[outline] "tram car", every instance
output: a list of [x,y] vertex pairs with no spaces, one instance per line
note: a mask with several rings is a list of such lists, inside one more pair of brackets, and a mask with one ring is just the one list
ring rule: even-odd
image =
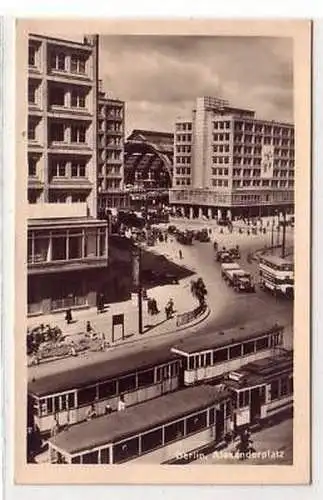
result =
[[273,420],[278,414],[285,413],[292,413],[293,407],[293,351],[281,351],[277,356],[265,358],[246,365],[239,370],[229,373],[223,382],[223,387],[231,392],[233,429],[238,429],[245,426],[249,427],[269,420]]
[[47,436],[56,424],[59,428],[65,425],[71,425],[85,420],[93,407],[96,415],[104,414],[108,404],[113,412],[116,408],[121,394],[127,407],[147,400],[152,399],[177,389],[183,385],[181,378],[181,358],[171,353],[169,347],[159,348],[158,349],[142,350],[120,357],[98,362],[94,364],[80,366],[63,372],[32,378],[28,384],[28,408],[33,407],[34,419],[34,427],[38,427],[42,436]]
[[142,463],[157,464],[168,463],[181,457],[192,450],[218,442],[222,442],[229,431],[230,410],[231,406],[229,391],[206,385],[186,388],[174,393],[170,393],[152,401],[148,401],[121,411],[79,424],[52,437],[48,440],[50,462],[64,464],[105,464]]
[[188,386],[206,381],[217,380],[225,374],[238,369],[243,365],[273,355],[279,348],[283,346],[283,339],[284,327],[280,325],[271,323],[265,324],[265,320],[260,322],[256,322],[240,327],[233,328],[222,332],[198,335],[182,340],[178,345],[171,348],[171,351],[182,359],[183,365],[182,364],[184,385]]

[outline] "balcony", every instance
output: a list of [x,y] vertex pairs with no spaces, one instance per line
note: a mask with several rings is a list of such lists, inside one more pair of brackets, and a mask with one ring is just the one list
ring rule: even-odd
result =
[[28,205],[28,219],[32,220],[43,219],[77,218],[82,218],[87,217],[87,203],[66,203],[62,204],[56,203],[40,203],[38,204],[32,204]]
[[62,141],[51,141],[49,144],[49,149],[57,153],[64,153],[62,154],[69,153],[82,154],[92,156],[93,152],[93,148],[92,148],[86,143],[73,143]]
[[70,260],[65,260],[50,262],[28,263],[28,275],[36,275],[52,273],[73,271],[94,269],[101,268],[106,268],[108,259],[105,255],[104,257],[99,257],[89,258]]
[[92,189],[93,185],[90,180],[84,177],[52,177],[49,182],[49,188],[53,189],[74,190],[72,189],[81,190],[87,190],[87,191]]
[[44,184],[38,177],[34,176],[29,176],[28,179],[28,189],[42,190],[44,186]]

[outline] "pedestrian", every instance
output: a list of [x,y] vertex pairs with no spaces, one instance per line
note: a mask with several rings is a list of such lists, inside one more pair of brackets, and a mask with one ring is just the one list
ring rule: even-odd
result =
[[90,321],[87,321],[86,326],[86,333],[89,334],[93,332],[93,329],[91,324]]
[[92,404],[87,413],[87,417],[86,418],[88,421],[91,420],[91,419],[96,417],[97,415],[94,404]]
[[75,357],[76,356],[77,356],[76,350],[75,347],[74,343],[72,340],[71,347],[71,352],[70,350],[71,356]]
[[152,314],[156,315],[160,312],[159,311],[156,299],[154,297],[152,300]]
[[165,238],[165,243],[169,242],[168,241],[168,235],[166,231],[165,235],[164,240]]
[[57,435],[59,431],[59,427],[58,418],[56,414],[54,417],[54,421],[50,431],[51,437],[53,437]]
[[118,403],[118,411],[124,411],[126,408],[126,404],[124,398],[124,396],[122,395],[120,395]]
[[72,322],[72,312],[70,308],[66,310],[65,319],[68,325],[69,324]]
[[106,404],[105,409],[105,414],[107,415],[112,413],[112,409],[110,405],[111,404]]
[[183,258],[182,250],[180,248],[179,253],[179,257],[181,261]]

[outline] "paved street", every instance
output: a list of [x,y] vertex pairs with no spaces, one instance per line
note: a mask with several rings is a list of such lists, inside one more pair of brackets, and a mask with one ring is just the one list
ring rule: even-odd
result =
[[[283,298],[277,298],[257,287],[256,294],[238,294],[225,284],[220,275],[220,264],[214,261],[215,255],[212,242],[215,238],[222,245],[229,246],[239,244],[241,251],[241,266],[249,270],[256,276],[257,272],[257,263],[252,261],[251,265],[246,261],[248,253],[261,249],[268,243],[269,235],[255,236],[240,235],[237,231],[230,235],[225,228],[224,234],[220,234],[219,228],[213,225],[210,243],[202,243],[196,242],[191,246],[182,246],[174,240],[157,244],[151,251],[164,254],[169,258],[180,264],[184,264],[196,271],[197,275],[203,277],[208,290],[208,301],[211,313],[204,321],[193,327],[178,331],[174,331],[174,325],[165,322],[163,331],[164,335],[156,335],[161,328],[152,329],[141,337],[137,336],[135,341],[113,348],[107,352],[93,352],[81,355],[76,358],[70,358],[56,361],[29,368],[28,372],[29,378],[62,370],[67,370],[82,363],[90,364],[98,360],[109,359],[139,350],[149,350],[152,346],[167,345],[171,346],[180,339],[190,335],[200,335],[220,329],[229,328],[239,324],[257,319],[272,317],[273,323],[277,321],[286,325],[285,346],[290,348],[293,344],[292,333],[293,303]],[[170,289],[176,305],[175,289],[180,292],[186,289],[186,295],[181,296],[181,308],[189,310],[192,305],[192,297],[186,302],[188,296],[187,285],[188,278],[179,285],[170,285],[162,287],[167,296]],[[108,313],[103,314],[99,320],[96,311],[92,311],[93,321],[101,321],[100,328],[108,331],[109,325],[105,324]],[[185,227],[205,226],[205,222],[187,221],[181,221]],[[292,232],[288,232],[287,240],[288,244],[292,245]],[[135,307],[131,313],[130,320],[136,321]],[[84,311],[84,319],[92,319],[88,311]],[[179,248],[183,253],[183,260],[179,259]]]

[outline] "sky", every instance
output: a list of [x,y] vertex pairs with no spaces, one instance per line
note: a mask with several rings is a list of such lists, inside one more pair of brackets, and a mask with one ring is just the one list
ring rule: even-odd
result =
[[257,37],[238,37],[128,35],[124,36],[100,36],[99,55],[99,75],[103,82],[103,89],[112,97],[126,101],[126,137],[134,128],[172,132],[176,118],[190,118],[193,105],[196,97],[207,95],[228,99],[232,105],[254,110],[259,118],[281,121],[293,121],[293,41],[289,38]]

